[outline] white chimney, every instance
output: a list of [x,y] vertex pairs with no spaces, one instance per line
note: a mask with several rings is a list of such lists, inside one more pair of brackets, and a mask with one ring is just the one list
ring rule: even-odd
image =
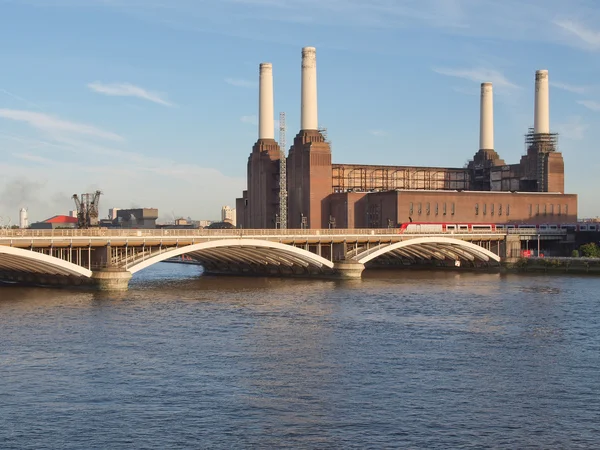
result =
[[29,224],[28,223],[28,215],[27,210],[26,208],[22,208],[20,209],[19,220],[19,227],[22,229],[28,228]]
[[273,85],[272,63],[260,63],[259,88],[259,139],[274,139],[274,108]]
[[317,99],[317,83],[316,60],[316,49],[313,47],[304,47],[302,50],[302,75],[301,98],[301,130],[318,130]]
[[537,70],[535,78],[535,94],[534,117],[534,133],[538,134],[542,133],[546,134],[550,132],[549,121],[549,95],[548,70]]
[[481,84],[480,122],[480,142],[479,149],[494,149],[494,139],[493,106],[493,94],[492,83],[486,82]]

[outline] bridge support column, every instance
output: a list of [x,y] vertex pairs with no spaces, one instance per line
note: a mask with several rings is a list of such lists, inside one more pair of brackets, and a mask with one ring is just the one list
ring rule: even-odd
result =
[[364,264],[351,260],[342,260],[334,263],[333,271],[333,277],[340,279],[360,279],[365,268]]
[[128,283],[132,276],[130,272],[126,270],[118,268],[107,268],[94,271],[92,274],[92,279],[94,284],[98,290],[107,291],[124,291],[128,289]]

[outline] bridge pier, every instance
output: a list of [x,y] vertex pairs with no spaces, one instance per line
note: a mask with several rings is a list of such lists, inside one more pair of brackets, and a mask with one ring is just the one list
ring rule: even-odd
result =
[[333,277],[339,279],[360,279],[365,268],[364,264],[358,262],[353,260],[343,260],[334,262],[333,271]]
[[102,291],[124,291],[128,290],[128,285],[129,281],[132,277],[132,275],[129,271],[114,267],[116,268],[108,268],[96,270],[93,272],[91,278],[96,288]]

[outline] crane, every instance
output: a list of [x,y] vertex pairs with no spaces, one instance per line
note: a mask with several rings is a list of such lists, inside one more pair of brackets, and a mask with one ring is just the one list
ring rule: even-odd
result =
[[99,199],[102,192],[98,190],[93,193],[87,193],[81,194],[81,200],[76,193],[72,197],[76,205],[77,217],[78,220],[77,225],[78,228],[84,228],[96,227],[99,223],[98,219],[99,213]]

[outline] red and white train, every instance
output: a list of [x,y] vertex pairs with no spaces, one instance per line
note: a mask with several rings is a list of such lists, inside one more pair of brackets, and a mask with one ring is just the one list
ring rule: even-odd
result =
[[399,224],[399,233],[467,233],[486,232],[503,231],[511,229],[534,229],[540,231],[551,231],[566,230],[572,232],[600,232],[600,223],[594,222],[582,222],[563,224],[514,224],[506,223],[502,224],[490,223],[448,223],[444,222],[440,223],[428,222],[411,222]]

